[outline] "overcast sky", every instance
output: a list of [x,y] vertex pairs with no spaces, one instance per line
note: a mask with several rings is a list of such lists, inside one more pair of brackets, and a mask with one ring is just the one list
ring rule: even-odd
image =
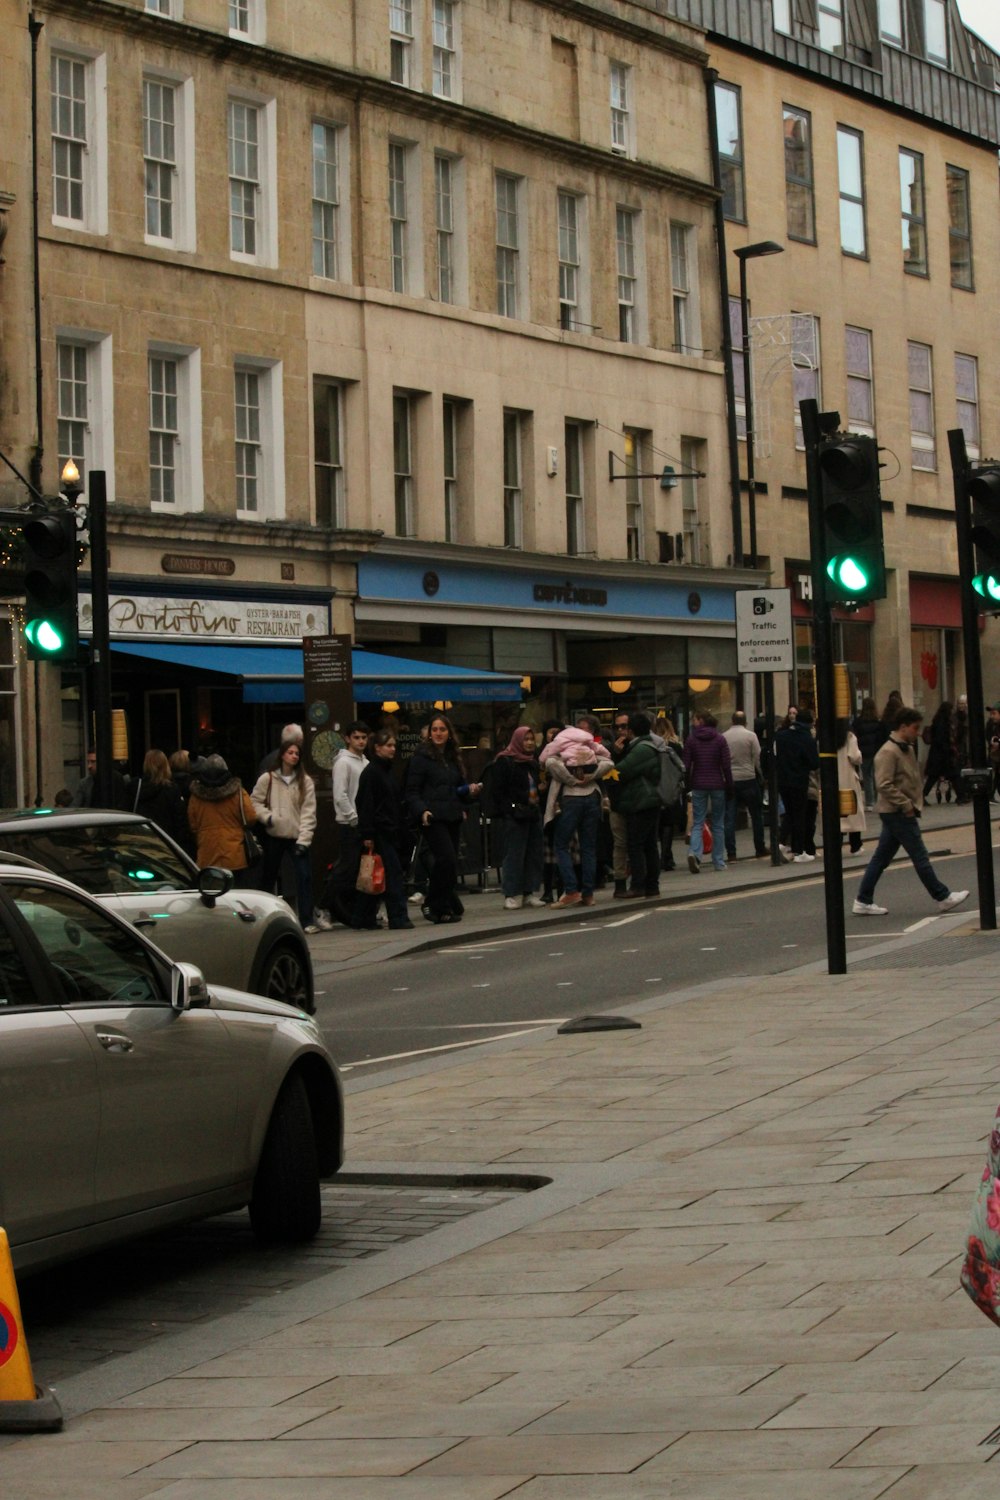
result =
[[990,45],[995,49],[1000,50],[1000,5],[997,0],[959,0],[959,9],[966,24],[974,30]]

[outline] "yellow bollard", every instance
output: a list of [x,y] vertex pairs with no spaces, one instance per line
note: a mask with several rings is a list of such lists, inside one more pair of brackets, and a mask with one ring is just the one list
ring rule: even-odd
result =
[[35,1385],[24,1328],[8,1239],[5,1231],[0,1227],[0,1433],[49,1431],[58,1430],[62,1425],[62,1413],[54,1394]]

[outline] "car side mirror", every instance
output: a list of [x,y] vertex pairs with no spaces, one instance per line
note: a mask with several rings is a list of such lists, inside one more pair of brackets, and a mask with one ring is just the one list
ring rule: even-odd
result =
[[171,982],[171,1007],[178,1014],[193,1007],[206,1006],[210,1003],[209,990],[204,976],[198,966],[185,962],[178,962],[172,967]]
[[224,895],[232,888],[234,876],[232,872],[221,867],[207,867],[200,872],[198,883],[198,888],[203,904],[210,909],[214,908],[217,898]]

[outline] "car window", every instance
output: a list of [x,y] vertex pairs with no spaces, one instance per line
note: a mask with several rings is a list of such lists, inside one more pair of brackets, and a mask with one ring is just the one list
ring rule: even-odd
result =
[[56,992],[40,993],[30,980],[21,956],[8,929],[0,921],[0,1009],[35,1006],[51,1003],[58,1004],[61,997]]
[[192,889],[198,880],[193,870],[153,824],[146,822],[100,823],[53,826],[41,820],[16,827],[0,828],[0,848],[31,859],[42,867],[71,881],[92,895],[118,895],[128,893]]
[[156,962],[132,930],[77,898],[72,892],[38,885],[10,883],[7,888],[13,901],[58,972],[70,1004],[88,1003],[119,1004],[165,1003],[164,985]]

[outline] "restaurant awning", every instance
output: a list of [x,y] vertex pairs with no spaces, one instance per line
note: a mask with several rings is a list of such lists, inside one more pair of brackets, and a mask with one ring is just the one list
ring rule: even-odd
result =
[[[111,653],[237,678],[242,684],[245,703],[303,703],[303,650],[292,646],[260,646],[179,641],[173,642],[111,641]],[[443,700],[462,703],[516,701],[522,696],[520,676],[385,655],[355,647],[352,653],[355,700],[362,702],[433,702]]]

